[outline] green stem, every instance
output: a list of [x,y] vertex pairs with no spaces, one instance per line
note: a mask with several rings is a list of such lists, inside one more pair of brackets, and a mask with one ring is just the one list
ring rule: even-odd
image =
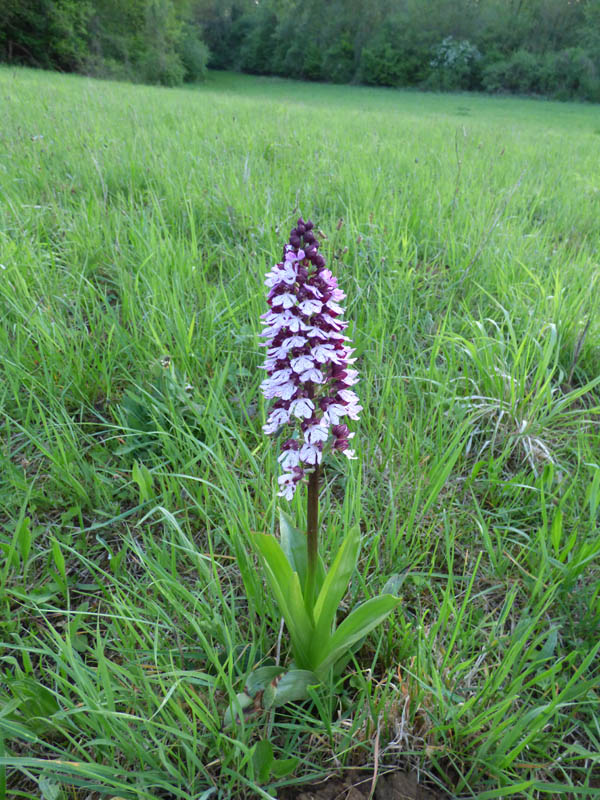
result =
[[307,578],[306,595],[307,605],[312,609],[314,602],[316,573],[317,569],[318,555],[318,524],[319,502],[319,490],[320,468],[317,463],[314,470],[310,475],[308,484],[307,505]]

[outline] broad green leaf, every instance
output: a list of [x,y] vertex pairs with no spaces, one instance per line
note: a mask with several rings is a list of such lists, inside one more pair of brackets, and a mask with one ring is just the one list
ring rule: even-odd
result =
[[381,594],[389,594],[397,596],[409,573],[408,568],[401,573],[395,573],[390,576],[381,590]]
[[61,785],[54,780],[46,776],[42,775],[39,779],[38,784],[43,800],[58,800],[61,792]]
[[66,588],[67,580],[65,560],[61,550],[59,542],[54,538],[53,538],[51,547],[54,561],[59,574],[63,581]]
[[271,767],[271,772],[275,778],[282,778],[294,771],[299,762],[298,757],[293,757],[286,759],[278,759],[274,761]]
[[246,692],[252,696],[258,692],[265,689],[265,687],[285,671],[285,667],[272,665],[274,666],[269,666],[261,667],[251,672],[246,682]]
[[561,510],[557,509],[551,525],[550,536],[555,556],[559,557],[560,546],[562,535],[563,514]]
[[308,695],[307,686],[315,685],[320,682],[315,673],[309,670],[293,669],[284,674],[281,679],[275,686],[275,690],[271,705],[276,707],[289,702],[308,699]]
[[135,461],[132,470],[132,478],[137,483],[139,490],[139,499],[140,503],[144,503],[146,501],[151,499],[153,495],[153,476],[149,469],[143,463]]
[[29,554],[33,537],[32,536],[29,517],[25,517],[17,522],[16,536],[23,563],[26,564]]
[[265,739],[261,739],[254,747],[252,759],[253,765],[258,782],[263,784],[268,782],[272,765],[274,761],[273,750],[271,743]]
[[350,578],[356,566],[360,547],[360,531],[355,525],[346,536],[326,576],[314,606],[315,634],[313,645],[314,652],[318,652],[322,647],[322,643],[328,640],[331,635],[332,628],[339,605],[347,589]]
[[316,675],[324,675],[327,671],[351,646],[381,623],[401,602],[399,598],[386,594],[371,599],[353,610],[350,614],[340,625],[328,642],[323,645],[320,660],[315,669]]
[[293,571],[297,572],[302,586],[304,587],[306,579],[307,569],[307,537],[293,525],[291,518],[286,512],[280,509],[280,541],[282,549],[286,556]]
[[310,664],[310,644],[313,637],[313,627],[306,611],[298,574],[293,571],[281,547],[275,538],[267,534],[255,534],[253,540],[262,557],[268,582],[274,595],[289,632],[297,662],[301,666],[306,666]]
[[[280,536],[281,546],[293,570],[298,573],[301,586],[305,591],[307,572],[307,539],[306,534],[300,531],[294,526],[290,516],[284,511],[280,509]],[[317,593],[321,587],[325,576],[325,572],[322,560],[318,555],[317,567],[315,579]]]

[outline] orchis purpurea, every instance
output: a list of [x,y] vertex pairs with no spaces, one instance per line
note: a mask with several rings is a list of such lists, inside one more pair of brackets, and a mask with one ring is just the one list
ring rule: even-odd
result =
[[284,473],[278,479],[279,495],[291,500],[300,481],[308,474],[317,472],[326,446],[342,452],[349,458],[354,458],[354,452],[349,446],[353,435],[343,419],[357,420],[362,408],[355,393],[349,388],[358,382],[358,372],[351,368],[353,351],[344,332],[348,324],[341,317],[344,309],[338,304],[346,298],[319,251],[319,244],[313,232],[313,223],[300,218],[284,248],[283,259],[267,273],[265,283],[269,289],[267,301],[271,309],[261,316],[266,326],[261,335],[266,338],[267,355],[263,366],[268,376],[260,385],[265,398],[275,401],[263,429],[266,434],[274,434],[284,427],[288,434],[279,457]]
[[339,303],[345,298],[318,249],[312,222],[299,219],[285,246],[282,259],[267,275],[269,311],[263,315],[267,354],[263,368],[268,373],[261,385],[263,395],[274,403],[263,429],[268,435],[286,429],[280,461],[285,472],[279,479],[279,495],[291,500],[304,477],[308,477],[306,535],[295,528],[287,514],[280,512],[280,540],[269,534],[257,533],[252,537],[290,637],[295,665],[282,679],[283,667],[264,667],[255,671],[247,692],[237,697],[244,706],[251,704],[250,687],[259,687],[272,705],[307,697],[307,687],[342,669],[354,647],[395,609],[400,601],[389,593],[372,598],[357,607],[338,625],[336,616],[357,563],[362,538],[357,524],[344,535],[327,572],[318,549],[318,507],[320,466],[326,449],[339,450],[351,459],[355,456],[349,445],[353,436],[344,420],[357,420],[362,409],[352,388],[359,376],[351,366],[354,361]]

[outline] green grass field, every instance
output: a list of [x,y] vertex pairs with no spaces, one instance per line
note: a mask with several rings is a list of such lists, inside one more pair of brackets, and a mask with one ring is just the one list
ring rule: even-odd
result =
[[[600,497],[600,324],[596,296],[600,265],[600,119],[597,106],[339,87],[213,73],[204,86],[178,90],[150,88],[2,67],[0,151],[0,454],[0,798],[182,800],[281,797],[282,788],[340,773],[361,778],[393,768],[418,769],[421,782],[458,798],[600,797],[600,541],[597,526]],[[323,546],[330,557],[350,523],[361,523],[363,561],[341,610],[378,593],[393,573],[401,575],[401,610],[362,646],[337,687],[320,686],[311,701],[223,726],[223,715],[254,666],[290,650],[249,541],[253,531],[275,531],[278,507],[276,443],[260,431],[266,411],[260,391],[259,315],[265,310],[264,272],[276,261],[298,214],[312,218],[323,233],[321,250],[348,296],[346,315],[357,350],[363,411],[355,439],[358,461],[330,460],[322,496]],[[261,776],[254,747],[269,738],[278,759],[298,758],[287,777]],[[299,496],[289,510],[300,520],[304,512]]]

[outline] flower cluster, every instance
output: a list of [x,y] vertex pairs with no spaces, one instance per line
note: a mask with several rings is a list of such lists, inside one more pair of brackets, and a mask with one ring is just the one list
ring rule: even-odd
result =
[[362,409],[354,392],[349,388],[358,381],[358,372],[348,367],[355,361],[344,332],[348,323],[341,319],[342,309],[339,304],[345,297],[318,250],[319,244],[313,232],[313,223],[300,218],[284,248],[283,259],[267,273],[265,283],[269,289],[267,300],[271,310],[261,316],[266,326],[261,335],[266,339],[267,355],[263,367],[269,376],[260,384],[264,396],[275,401],[263,430],[272,435],[285,425],[288,433],[279,460],[285,472],[279,477],[280,495],[291,500],[299,482],[321,462],[324,448],[328,445],[353,459],[354,453],[348,446],[353,435],[343,421],[346,417],[355,421]]

